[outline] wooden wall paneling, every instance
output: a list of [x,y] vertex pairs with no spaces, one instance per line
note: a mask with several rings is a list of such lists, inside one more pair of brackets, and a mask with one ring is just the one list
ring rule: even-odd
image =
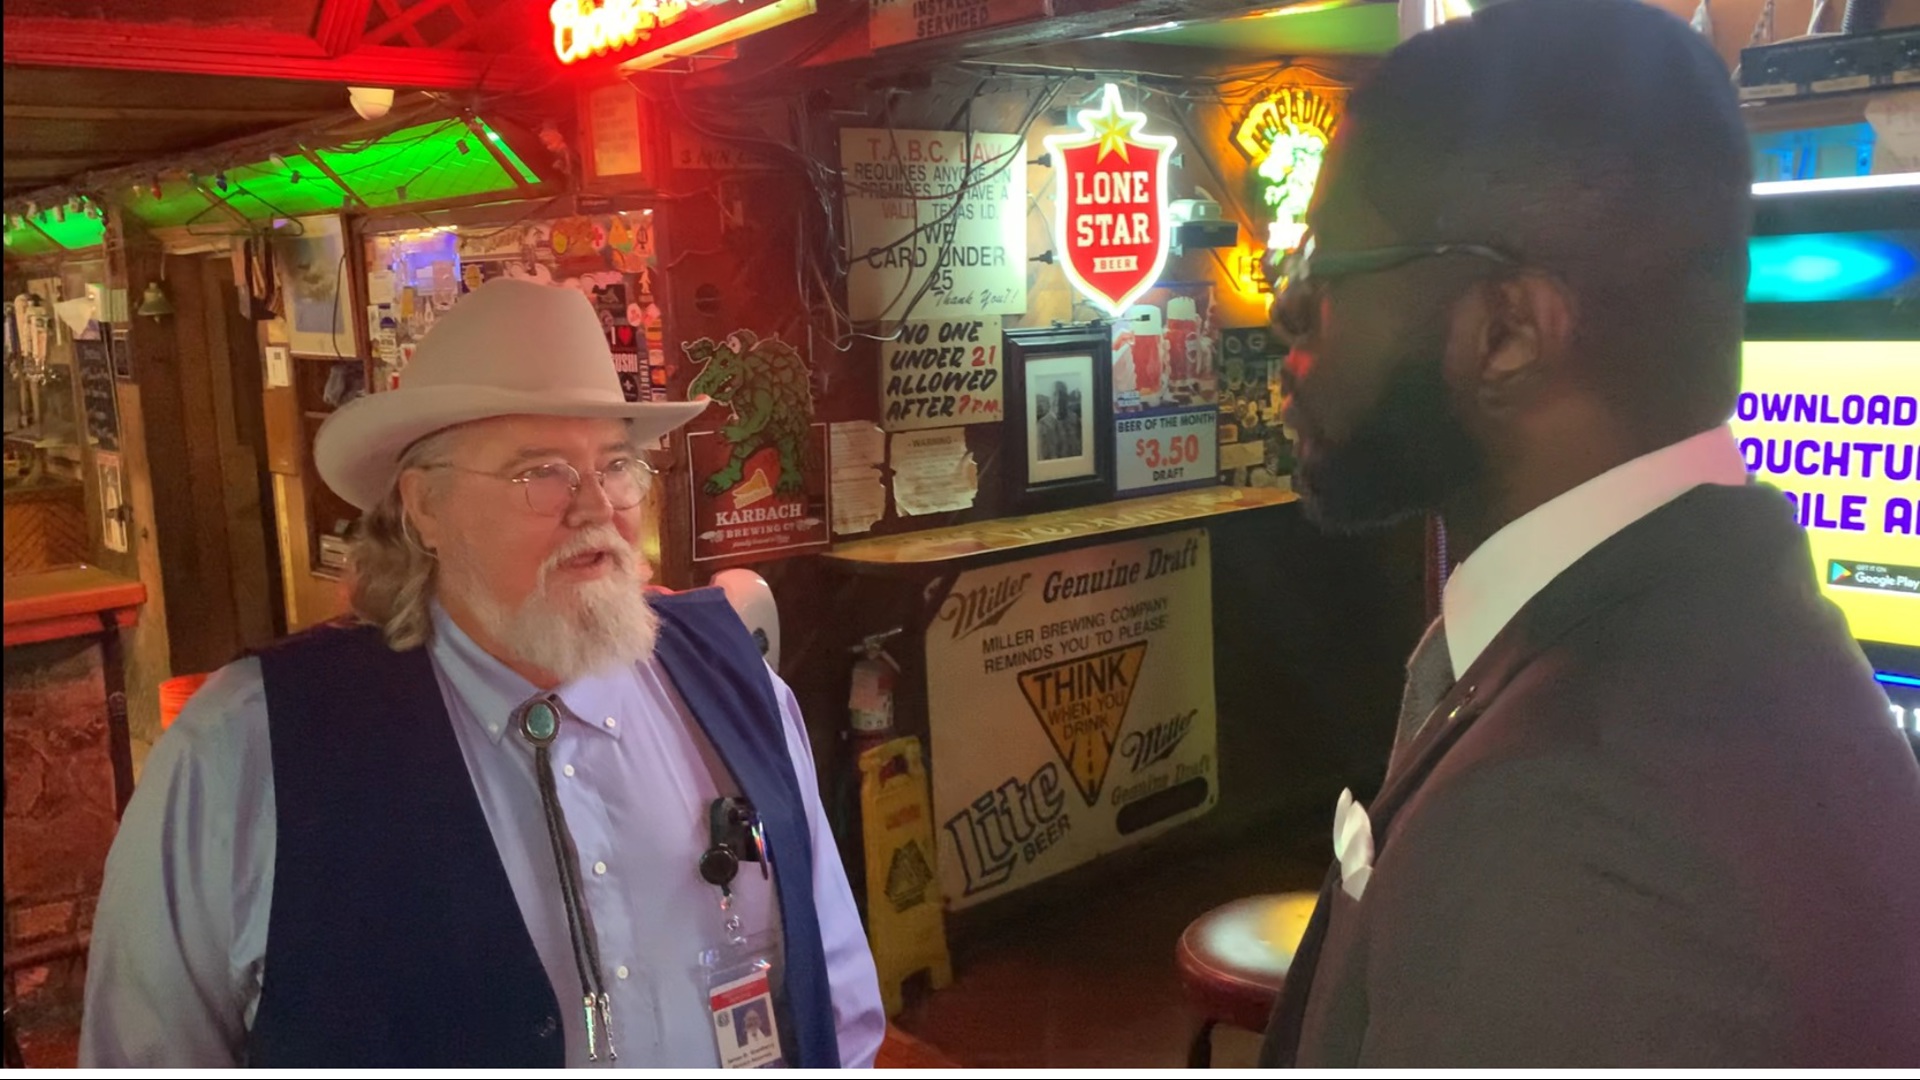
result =
[[230,259],[203,258],[199,261],[208,333],[208,383],[215,420],[213,434],[219,459],[219,491],[224,506],[219,517],[228,556],[228,587],[233,606],[236,633],[235,650],[265,646],[276,636],[275,597],[279,593],[268,566],[268,549],[272,518],[265,501],[262,382],[258,350],[251,323],[238,313]]
[[166,363],[149,365],[141,387],[156,394],[149,418],[149,445],[159,509],[159,539],[165,576],[174,587],[175,601],[167,611],[173,658],[178,673],[209,671],[232,657],[224,643],[238,640],[230,598],[229,569],[222,519],[221,470],[210,384],[207,298],[197,259],[169,255],[166,259],[169,292],[176,313],[162,323],[173,339]]
[[[125,338],[116,341],[116,348],[128,349],[128,362],[135,381],[118,383],[125,497],[133,515],[128,534],[134,573],[147,589],[147,600],[134,627],[126,633],[128,713],[137,771],[159,731],[158,685],[173,673],[167,614],[169,601],[160,546],[159,507],[148,444],[148,401],[140,384],[150,367],[166,365],[171,336],[164,323],[129,315]],[[107,240],[110,286],[127,289],[130,297],[143,294],[146,283],[159,278],[161,255],[158,244],[136,226],[129,225],[117,209],[109,213]]]
[[89,533],[85,494],[82,488],[76,485],[55,487],[34,491],[8,491],[4,506],[4,572],[8,576],[38,573],[87,561]]

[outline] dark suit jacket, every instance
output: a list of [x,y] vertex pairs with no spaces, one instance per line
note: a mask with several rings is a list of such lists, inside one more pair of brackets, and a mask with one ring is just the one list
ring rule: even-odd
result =
[[1774,489],[1699,487],[1605,541],[1531,600],[1463,675],[1370,808],[1379,852],[1361,901],[1346,896],[1332,870],[1262,1049],[1265,1065],[1425,1067],[1920,1066],[1920,770],[1839,611],[1819,594],[1805,537]]

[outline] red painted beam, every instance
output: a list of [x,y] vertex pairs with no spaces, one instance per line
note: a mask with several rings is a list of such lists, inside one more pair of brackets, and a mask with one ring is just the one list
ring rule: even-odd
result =
[[7,16],[0,23],[0,39],[5,64],[110,69],[286,79],[435,90],[476,89],[484,77],[486,86],[500,88],[532,81],[538,70],[527,58],[420,48],[364,47],[330,57],[319,42],[303,35],[233,29]]
[[346,54],[359,42],[368,18],[371,0],[324,0],[318,19],[315,38],[326,55],[336,57]]

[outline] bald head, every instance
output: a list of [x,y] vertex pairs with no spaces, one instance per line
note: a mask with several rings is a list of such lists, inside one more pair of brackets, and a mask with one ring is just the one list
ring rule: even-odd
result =
[[1648,423],[1694,429],[1724,419],[1736,393],[1746,280],[1752,166],[1730,74],[1708,43],[1679,20],[1638,0],[1511,0],[1403,43],[1351,100],[1340,154],[1347,183],[1333,197],[1362,198],[1407,241],[1466,241],[1492,244],[1563,280],[1577,303],[1576,352],[1591,364],[1594,387]]

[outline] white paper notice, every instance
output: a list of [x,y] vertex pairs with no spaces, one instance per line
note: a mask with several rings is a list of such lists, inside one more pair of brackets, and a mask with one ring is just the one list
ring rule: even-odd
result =
[[1875,140],[1872,170],[1876,175],[1920,170],[1920,89],[1876,98],[1866,105],[1865,116],[1874,131]]
[[271,388],[284,388],[292,385],[291,369],[288,349],[284,346],[268,346],[264,349],[266,369],[266,387]]
[[98,452],[95,456],[101,503],[103,544],[110,550],[124,554],[129,550],[128,533],[128,515],[126,511],[121,460],[117,453]]
[[368,305],[390,304],[394,302],[396,295],[396,285],[395,274],[390,270],[376,270],[368,273]]
[[880,472],[885,453],[885,435],[876,425],[863,421],[830,425],[832,532],[837,535],[850,535],[868,532],[885,513],[885,490]]
[[974,506],[978,488],[977,466],[966,444],[966,428],[953,428],[892,436],[892,459],[895,505],[902,516],[913,516],[964,510]]
[[643,165],[637,92],[631,86],[620,82],[588,93],[594,173],[603,177],[641,173]]
[[1025,146],[1018,135],[850,128],[841,131],[841,158],[845,181],[850,265],[847,287],[852,319],[869,321],[1019,314],[1027,309],[1027,214]]

